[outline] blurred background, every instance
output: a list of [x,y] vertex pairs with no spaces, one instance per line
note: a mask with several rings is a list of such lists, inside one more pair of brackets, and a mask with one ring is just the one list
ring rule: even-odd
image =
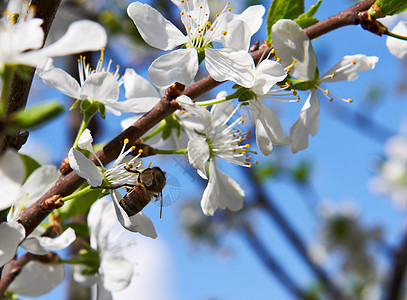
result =
[[[206,185],[183,155],[147,158],[167,172],[167,185],[164,191],[163,217],[159,219],[159,205],[149,204],[143,211],[154,223],[159,238],[152,240],[138,234],[127,233],[120,238],[121,247],[134,263],[135,273],[130,287],[113,295],[119,299],[335,299],[335,295],[344,294],[346,299],[388,299],[396,264],[400,262],[399,249],[403,249],[407,232],[404,225],[407,196],[407,160],[402,160],[407,154],[407,137],[402,125],[406,122],[407,63],[392,56],[387,49],[384,37],[375,36],[357,26],[347,26],[324,35],[312,42],[316,52],[320,74],[325,73],[345,55],[362,54],[380,57],[374,70],[361,73],[357,81],[329,84],[328,89],[344,98],[352,98],[354,102],[348,103],[335,99],[332,103],[321,96],[320,126],[317,135],[310,138],[310,147],[293,155],[289,148],[276,146],[273,154],[267,157],[256,155],[260,165],[248,170],[218,160],[220,169],[237,181],[245,191],[244,208],[236,213],[218,210],[213,217],[207,217],[201,212],[200,199]],[[110,33],[105,57],[120,65],[121,74],[129,66],[144,77],[151,62],[162,53],[144,43],[126,12],[129,1],[70,1],[64,0],[51,29],[50,40],[61,35],[72,21],[85,18],[100,21]],[[79,122],[73,111],[32,132],[21,152],[29,154],[43,163],[52,163],[59,166],[71,146]],[[109,141],[121,131],[120,121],[132,115],[113,116],[109,114],[104,122],[97,117],[91,128],[95,141],[100,144]],[[278,114],[286,134],[296,119],[308,94],[303,92],[300,103],[281,103],[270,101],[266,104]],[[35,78],[28,102],[29,106],[50,99],[57,99],[68,108],[71,100],[44,85],[39,78]],[[89,291],[66,281],[55,290],[41,299],[87,299]],[[320,21],[356,3],[348,0],[324,0],[315,16]],[[180,28],[179,10],[169,1],[146,1]],[[268,9],[271,1],[231,1],[232,12],[239,13],[249,5],[262,4]],[[76,57],[56,61],[55,65],[73,74],[77,73]],[[212,99],[221,90],[230,91],[231,84],[224,84],[201,99]],[[226,3],[210,0],[211,13],[220,12]],[[267,39],[265,24],[251,41]],[[391,29],[402,15],[385,22]],[[100,53],[87,54],[88,59],[97,60]],[[306,9],[315,2],[305,1]]]

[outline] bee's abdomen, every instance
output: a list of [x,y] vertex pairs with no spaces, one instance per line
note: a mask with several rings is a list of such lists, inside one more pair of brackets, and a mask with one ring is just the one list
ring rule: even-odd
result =
[[128,215],[128,216],[132,216],[136,214],[142,210],[150,201],[151,199],[148,195],[145,187],[142,183],[133,187],[132,189],[127,192],[119,202],[119,203]]

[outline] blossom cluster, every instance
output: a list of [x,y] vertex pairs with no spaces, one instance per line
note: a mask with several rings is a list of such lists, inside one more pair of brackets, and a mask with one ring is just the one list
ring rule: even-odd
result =
[[[262,26],[265,9],[262,5],[251,6],[239,14],[232,13],[229,2],[213,21],[207,0],[171,0],[178,8],[184,29],[180,30],[152,6],[139,2],[130,3],[127,13],[148,45],[163,51],[171,51],[158,57],[149,66],[146,79],[129,68],[121,75],[119,66],[113,67],[112,60],[104,61],[107,34],[101,25],[85,20],[74,22],[63,37],[49,46],[41,48],[45,34],[41,27],[43,20],[34,18],[32,12],[19,1],[15,0],[0,21],[0,63],[3,68],[22,65],[36,67],[36,75],[47,85],[76,100],[71,109],[80,108],[83,120],[76,139],[68,154],[69,167],[88,184],[61,200],[81,206],[74,200],[92,194],[87,226],[90,234],[90,243],[75,266],[75,280],[90,284],[97,283],[99,293],[107,294],[126,288],[134,272],[127,260],[111,250],[109,234],[117,219],[123,229],[156,239],[157,234],[152,221],[138,207],[131,215],[123,206],[123,202],[132,200],[149,202],[156,198],[159,202],[165,180],[159,183],[153,172],[150,179],[142,178],[152,166],[144,167],[141,158],[143,151],[137,151],[126,138],[117,159],[110,166],[104,165],[95,152],[91,132],[87,127],[91,118],[98,112],[105,119],[105,112],[117,115],[132,113],[132,117],[121,122],[124,130],[154,108],[160,101],[166,90],[175,84],[188,87],[194,84],[203,62],[204,68],[216,82],[231,81],[236,92],[228,95],[225,91],[220,92],[215,99],[196,101],[181,93],[173,102],[180,108],[148,131],[140,141],[155,149],[153,154],[186,154],[190,164],[207,183],[201,199],[202,213],[212,217],[219,208],[238,212],[243,206],[244,190],[239,183],[218,168],[222,160],[238,166],[250,168],[260,163],[255,158],[259,151],[265,156],[272,155],[275,145],[289,146],[293,153],[306,149],[309,143],[309,135],[314,136],[318,132],[320,109],[319,101],[339,99],[349,103],[354,101],[334,94],[324,86],[333,82],[357,80],[360,72],[372,70],[378,61],[378,57],[359,54],[345,56],[322,76],[319,72],[315,52],[309,37],[296,22],[286,19],[277,20],[270,33],[274,46],[263,44],[260,49],[264,54],[258,63],[254,62],[250,48],[252,37]],[[5,270],[20,246],[30,253],[41,255],[68,247],[75,239],[75,232],[69,227],[64,231],[57,214],[48,221],[48,226],[57,223],[60,235],[53,239],[36,231],[30,234],[18,220],[20,213],[54,185],[60,175],[54,166],[40,166],[25,179],[25,165],[16,152],[8,150],[0,158],[0,180],[5,190],[0,209],[7,211],[7,220],[0,224],[0,264]],[[64,275],[63,261],[56,259],[41,271],[49,277],[48,285],[32,283],[29,287],[22,285],[17,278],[9,289],[17,294],[35,296],[45,293],[61,281]],[[79,80],[54,65],[53,57],[101,49],[101,57],[94,69],[82,55],[78,60]],[[270,109],[274,101],[295,103],[303,102],[298,118],[289,128],[284,129],[276,113]],[[27,264],[20,276],[23,281],[40,267]],[[297,96],[297,90],[309,91],[305,102]],[[250,144],[252,127],[254,131],[256,146]],[[119,267],[122,272],[111,272]],[[120,187],[127,193],[119,193]]]

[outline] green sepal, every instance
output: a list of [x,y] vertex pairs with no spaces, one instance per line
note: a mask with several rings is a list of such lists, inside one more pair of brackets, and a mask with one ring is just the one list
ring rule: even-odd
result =
[[290,86],[290,88],[297,90],[309,90],[315,87],[313,81],[300,81],[297,83],[295,83]]
[[198,56],[198,61],[199,65],[202,63],[205,58],[205,53],[204,49],[199,49],[201,50],[197,50]]
[[77,104],[81,103],[81,100],[79,99],[77,99],[72,105],[69,110],[70,110],[70,111],[74,109],[79,105]]
[[74,230],[77,237],[89,237],[89,230],[88,226],[86,222],[72,222],[67,224],[64,227],[64,229],[70,227]]
[[42,166],[41,165],[40,163],[39,163],[33,158],[25,154],[18,153],[23,162],[25,166],[25,170],[26,172],[24,182],[34,170]]
[[[75,198],[65,202],[63,206],[58,209],[58,213],[62,220],[65,220],[75,216],[80,215],[86,213],[94,202],[100,197],[102,193],[101,189],[92,189],[87,193],[85,195],[79,196]],[[76,192],[88,186],[85,182]]]
[[105,119],[106,117],[106,112],[105,105],[103,103],[99,102],[98,103],[98,111],[100,115],[103,118],[101,119]]
[[99,254],[97,250],[93,249],[87,244],[84,243],[85,249],[81,249],[78,254],[79,254],[80,259],[82,262],[82,264],[86,265],[86,269],[81,272],[85,275],[89,276],[97,273],[99,269],[101,261],[100,258]]
[[238,97],[238,101],[241,102],[245,102],[253,99],[257,96],[256,95],[251,89],[246,89],[242,91]]
[[162,131],[162,139],[165,140],[170,137],[171,134],[173,129],[176,130],[177,136],[180,137],[181,135],[181,125],[178,118],[175,114],[172,114],[164,119],[165,122],[165,126],[163,130]]
[[31,77],[33,73],[33,68],[29,66],[23,65],[17,65],[16,68],[16,70],[20,78],[24,80],[29,80]]
[[83,113],[89,110],[92,106],[92,101],[91,101],[88,99],[84,99],[81,101],[80,108],[81,112]]
[[238,89],[242,87],[243,86],[239,86],[241,85],[235,83],[232,87],[232,89]]
[[56,102],[51,102],[42,104],[23,110],[21,110],[11,115],[6,124],[7,127],[20,130],[28,129],[33,127],[38,126],[56,117],[61,114],[64,110],[63,106]]
[[272,31],[272,27],[278,20],[283,19],[295,19],[304,12],[304,0],[273,0],[270,6],[267,19],[267,31],[268,35],[267,42],[272,43],[271,33]]
[[4,300],[18,300],[18,295],[13,292],[9,290],[6,290],[4,294]]

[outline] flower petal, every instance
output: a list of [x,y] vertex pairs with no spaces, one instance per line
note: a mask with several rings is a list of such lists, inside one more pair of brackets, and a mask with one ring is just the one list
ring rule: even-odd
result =
[[260,28],[263,22],[263,16],[265,12],[265,9],[263,5],[252,5],[245,10],[239,15],[238,15],[241,19],[245,21],[248,26],[250,27],[251,35],[254,35]]
[[[214,213],[218,207],[223,209],[227,208],[233,211],[237,211],[243,207],[243,200],[244,192],[236,182],[225,174],[218,170],[216,166],[216,161],[212,158],[209,165],[209,181],[207,186],[203,194],[201,202],[201,207],[205,215],[213,216]],[[222,189],[222,192],[219,191]]]
[[[224,13],[219,16],[217,20],[221,18],[224,19],[221,26],[220,39],[225,48],[237,51],[241,50],[248,51],[250,44],[251,35],[252,35],[249,25],[238,17],[230,13]],[[228,34],[224,35],[225,30]],[[222,25],[227,24],[226,27]],[[216,23],[215,21],[214,27]]]
[[256,77],[255,82],[252,88],[253,92],[258,95],[264,95],[270,90],[272,86],[278,82],[283,80],[287,76],[286,72],[281,64],[275,61],[268,60],[264,60],[257,66],[256,71]]
[[22,182],[23,182],[25,175],[25,168],[22,160],[19,156],[16,151],[9,149],[0,156],[0,185],[2,189],[2,196],[0,202],[0,210],[6,209],[12,205],[16,201],[20,191]]
[[198,56],[195,49],[189,48],[191,49],[181,49],[175,50],[167,54],[161,56],[154,60],[148,70],[148,78],[158,87],[163,88],[167,88],[175,82],[178,82],[187,85],[191,84],[198,70]]
[[110,252],[105,252],[102,256],[100,268],[102,269],[103,283],[104,288],[109,291],[117,291],[121,290],[125,288],[130,284],[133,273],[133,268],[131,263],[127,258],[117,256]]
[[201,119],[205,126],[206,127],[210,126],[212,122],[212,116],[210,112],[204,108],[196,104],[187,96],[183,95],[180,96],[175,100],[185,109],[189,112],[196,115]]
[[59,172],[55,166],[51,165],[45,165],[40,167],[33,171],[22,186],[19,197],[19,200],[23,200],[24,197],[26,197],[24,204],[24,207],[27,207],[32,204],[37,200],[47,191],[53,186],[59,177]]
[[84,128],[86,129],[84,130],[79,138],[78,143],[78,148],[92,152],[93,152],[93,138],[91,134],[91,132],[88,128]]
[[212,78],[217,81],[221,81],[230,80],[244,87],[249,87],[253,86],[255,79],[255,66],[252,57],[245,51],[236,51],[229,49],[215,49],[205,48],[205,65]]
[[69,163],[71,167],[75,172],[79,176],[87,180],[88,184],[95,187],[101,185],[103,180],[103,175],[93,162],[89,160],[86,156],[76,149],[71,148],[68,154]]
[[13,46],[16,53],[20,53],[27,50],[38,49],[43,45],[44,38],[44,34],[43,30],[41,26],[44,20],[41,19],[36,18],[22,22],[19,22],[12,26],[11,36],[12,40],[4,39]]
[[[402,40],[388,36],[386,40],[386,45],[390,52],[392,54],[397,57],[401,59],[406,59],[407,57],[407,41]],[[392,32],[398,34],[402,36],[406,36],[407,34],[407,22],[405,21],[399,21],[395,27],[393,28]]]
[[[358,77],[358,72],[372,70],[375,66],[378,61],[378,57],[374,56],[367,56],[358,54],[360,55],[345,56],[334,66],[324,75],[321,77],[320,82],[326,82],[349,81],[356,80]],[[334,74],[334,76],[331,75]]]
[[19,274],[9,286],[8,289],[13,292],[19,295],[30,297],[37,297],[47,293],[56,287],[60,283],[62,282],[65,276],[64,264],[53,264],[49,263],[45,264],[38,261],[29,261],[23,268]]
[[171,50],[177,46],[186,43],[187,37],[176,27],[162,16],[157,10],[146,4],[143,4],[139,2],[132,2],[127,9],[127,13],[135,24],[140,34],[143,38],[150,46],[163,50]]
[[157,236],[154,226],[151,220],[146,216],[140,212],[133,216],[129,217],[119,203],[119,201],[122,197],[120,193],[115,189],[111,194],[113,200],[113,204],[119,221],[122,226],[128,230],[134,232],[138,232],[143,235],[152,238],[156,238]]
[[119,92],[119,86],[117,81],[111,73],[107,72],[96,72],[88,77],[81,88],[80,95],[80,99],[84,99],[95,100],[107,104],[111,101],[115,102],[118,100]]
[[143,114],[149,111],[159,103],[160,99],[159,97],[139,97],[135,98],[129,99],[125,101],[117,102],[117,107],[119,107],[121,111],[128,113],[135,113],[139,114],[143,113]]
[[76,53],[81,53],[87,51],[96,51],[105,47],[107,43],[107,34],[103,26],[95,22],[88,20],[81,20],[72,23],[65,34],[56,42],[44,48],[42,51],[47,57],[63,56]]
[[205,168],[205,164],[208,160],[210,156],[210,150],[208,145],[204,138],[200,137],[198,137],[191,139],[188,143],[188,159],[190,163],[195,169],[199,170],[204,174],[206,173]]
[[160,94],[152,84],[148,80],[141,76],[136,73],[134,69],[127,68],[123,77],[123,84],[125,88],[125,95],[127,99],[134,98],[144,98],[142,97],[160,98]]
[[71,228],[67,228],[62,234],[55,238],[44,237],[40,237],[39,239],[42,246],[49,250],[55,251],[57,250],[61,250],[66,248],[74,242],[76,238],[75,231]]
[[75,79],[69,74],[62,69],[53,67],[52,62],[50,60],[46,63],[49,64],[47,68],[43,69],[39,67],[36,71],[36,75],[37,75],[42,79],[44,83],[50,87],[58,90],[64,94],[71,97],[75,99],[79,99],[80,95],[80,86],[76,79]]
[[9,262],[15,255],[18,247],[25,237],[26,233],[23,225],[17,222],[4,222],[0,224],[0,267]]
[[304,32],[298,24],[293,21],[282,19],[275,23],[272,28],[272,38],[277,57],[279,57],[283,66],[287,66],[293,63],[294,59],[298,62],[291,68],[290,74],[300,80],[310,80],[314,79],[317,66],[315,53],[308,35]]
[[301,111],[298,119],[290,129],[291,145],[291,152],[295,153],[308,147],[308,134],[315,135],[318,129],[319,121],[319,104],[317,96],[316,91],[312,91],[310,95],[304,105]]

